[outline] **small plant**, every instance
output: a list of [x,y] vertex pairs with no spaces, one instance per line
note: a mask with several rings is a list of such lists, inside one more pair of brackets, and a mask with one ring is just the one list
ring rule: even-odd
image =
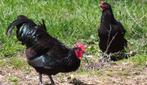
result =
[[9,59],[11,60],[9,62],[12,67],[16,69],[23,69],[26,65],[27,64],[25,60],[24,62],[24,60],[17,57],[13,57]]
[[7,79],[11,82],[15,84],[13,85],[18,85],[19,78],[15,76],[11,76]]

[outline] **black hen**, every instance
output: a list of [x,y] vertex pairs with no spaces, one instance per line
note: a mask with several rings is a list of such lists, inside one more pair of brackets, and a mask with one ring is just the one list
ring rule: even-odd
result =
[[124,47],[127,47],[127,40],[123,37],[125,36],[125,32],[126,32],[124,28],[120,22],[116,20],[113,14],[112,9],[110,5],[110,4],[107,3],[103,1],[101,1],[99,7],[100,5],[100,9],[102,10],[101,22],[100,27],[98,30],[98,35],[100,40],[99,45],[101,51],[106,53],[107,54],[114,53],[124,50]]
[[35,24],[32,20],[27,18],[26,16],[21,15],[17,17],[17,19],[12,22],[9,26],[7,30],[6,34],[10,36],[12,33],[12,29],[16,27],[16,34],[19,41],[23,43],[22,44],[26,45],[26,55],[29,65],[30,65],[35,68],[35,69],[39,74],[39,79],[41,84],[43,83],[42,80],[42,74],[44,74],[48,75],[51,81],[51,84],[54,84],[54,82],[51,76],[56,74],[60,72],[69,72],[77,70],[80,65],[80,62],[84,52],[85,52],[85,47],[83,44],[77,43],[74,48],[68,48],[66,47],[60,42],[56,39],[51,36],[47,33],[45,23],[44,25],[44,20],[41,21],[43,21],[42,25],[41,22],[39,25]]

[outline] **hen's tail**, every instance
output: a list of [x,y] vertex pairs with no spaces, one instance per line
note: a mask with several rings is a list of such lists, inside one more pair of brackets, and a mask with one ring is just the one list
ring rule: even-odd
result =
[[32,20],[27,18],[27,17],[23,15],[19,15],[16,20],[13,21],[8,27],[6,33],[6,35],[11,36],[12,32],[12,31],[15,27],[16,26],[18,30],[20,28],[23,23],[30,23],[34,25],[36,24],[32,21]]

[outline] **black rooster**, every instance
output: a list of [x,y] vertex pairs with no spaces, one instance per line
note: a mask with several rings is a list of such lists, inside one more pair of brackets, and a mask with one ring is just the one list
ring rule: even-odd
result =
[[101,22],[100,27],[98,30],[98,35],[100,40],[99,45],[101,51],[107,54],[119,52],[124,50],[124,47],[127,47],[127,40],[123,37],[125,36],[125,32],[126,32],[124,28],[120,22],[116,20],[113,14],[112,9],[110,5],[110,4],[107,3],[103,1],[101,1],[99,7],[100,5],[100,9],[102,10]]
[[85,47],[83,44],[79,43],[75,44],[74,48],[68,48],[56,39],[51,36],[47,33],[45,23],[44,25],[44,20],[42,20],[42,24],[40,23],[39,25],[35,24],[32,20],[23,15],[21,15],[17,17],[17,19],[12,22],[9,26],[7,30],[6,34],[10,36],[12,33],[12,29],[16,27],[16,35],[18,40],[24,45],[26,45],[26,55],[29,65],[30,65],[35,68],[35,69],[39,74],[39,78],[40,84],[43,84],[42,79],[42,74],[44,74],[48,75],[50,80],[53,85],[55,84],[52,78],[52,75],[54,75],[60,72],[69,72],[77,70],[80,65],[80,62],[84,52],[85,52]]

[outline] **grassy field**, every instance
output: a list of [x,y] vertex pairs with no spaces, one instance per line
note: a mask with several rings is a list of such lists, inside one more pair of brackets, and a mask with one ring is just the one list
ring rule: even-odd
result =
[[[15,36],[15,32],[13,32],[13,37],[9,38],[5,35],[5,32],[9,24],[19,15],[25,15],[32,19],[37,23],[43,19],[45,19],[46,24],[49,34],[55,37],[67,45],[67,46],[72,47],[75,42],[79,41],[84,43],[88,46],[87,51],[88,54],[93,56],[96,59],[99,53],[98,42],[99,40],[97,36],[97,29],[99,26],[100,22],[101,12],[99,8],[98,7],[99,0],[26,0],[0,0],[0,54],[0,67],[4,67],[9,65],[15,68],[20,69],[24,66],[25,68],[25,61],[18,57],[19,54],[23,54],[24,49],[25,47],[20,44],[17,40]],[[135,57],[125,60],[122,61],[128,61],[128,60],[135,64],[142,66],[143,64],[143,66],[147,65],[146,61],[147,61],[146,54],[147,56],[147,1],[145,0],[107,0],[112,6],[114,13],[115,17],[121,22],[125,28],[127,32],[125,37],[128,41],[128,46],[127,51],[134,51],[138,53]]]

